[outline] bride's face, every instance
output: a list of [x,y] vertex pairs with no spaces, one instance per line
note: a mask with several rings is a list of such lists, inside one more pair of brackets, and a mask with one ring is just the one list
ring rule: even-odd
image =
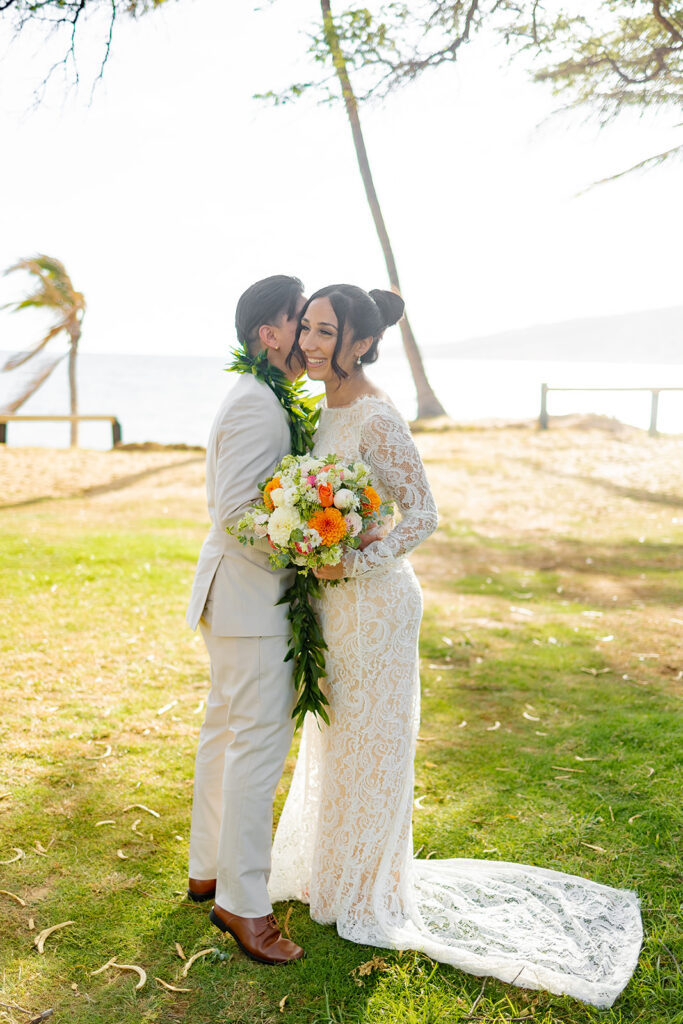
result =
[[[327,383],[339,383],[339,379],[333,367],[332,362],[338,335],[338,322],[332,306],[327,298],[321,297],[310,302],[305,314],[302,318],[299,345],[306,362],[306,371],[309,378]],[[360,343],[352,344],[352,328],[346,327],[341,347],[336,357],[337,365],[350,376],[353,372],[358,353],[356,349]]]

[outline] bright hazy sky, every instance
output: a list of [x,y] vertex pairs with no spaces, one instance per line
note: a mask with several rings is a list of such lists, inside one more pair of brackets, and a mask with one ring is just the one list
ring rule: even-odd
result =
[[[84,88],[65,102],[58,82],[37,112],[29,111],[32,88],[46,61],[35,57],[38,40],[11,45],[6,25],[0,33],[2,186],[0,202],[0,268],[38,250],[60,257],[89,302],[81,350],[217,355],[233,344],[233,308],[242,289],[260,277],[279,272],[298,274],[308,290],[343,279],[369,288],[387,286],[386,273],[355,161],[350,132],[342,107],[318,106],[312,99],[274,110],[251,98],[254,93],[307,77],[304,30],[320,10],[316,0],[282,0],[255,13],[246,0],[179,0],[136,22],[121,18],[106,72],[89,105],[95,42],[82,45]],[[575,114],[536,127],[558,104],[545,87],[530,83],[521,65],[501,66],[490,44],[471,44],[457,66],[444,67],[362,113],[366,142],[416,336],[425,345],[545,322],[680,304],[680,162],[577,195],[588,184],[680,141],[675,114],[626,118],[601,131]],[[37,335],[37,318],[0,314],[0,350],[21,347]],[[0,283],[0,300],[15,297],[24,282],[16,274]]]

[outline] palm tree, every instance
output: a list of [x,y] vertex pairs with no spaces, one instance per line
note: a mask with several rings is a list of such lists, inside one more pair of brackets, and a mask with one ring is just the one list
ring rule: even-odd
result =
[[[53,338],[65,331],[69,341],[69,350],[51,362],[47,368],[42,367],[22,393],[5,407],[5,412],[15,413],[42,384],[58,364],[67,356],[70,397],[70,412],[73,417],[78,415],[76,372],[76,359],[86,305],[83,294],[76,291],[64,266],[59,260],[44,254],[38,254],[32,257],[22,258],[6,270],[5,275],[18,270],[26,271],[35,277],[35,290],[23,299],[7,304],[3,307],[16,311],[29,308],[44,308],[54,311],[57,318],[55,322],[33,348],[27,352],[20,352],[10,357],[2,367],[2,371],[9,371],[27,363],[33,356],[42,351]],[[73,448],[78,444],[78,421],[71,420],[70,444]]]
[[[345,59],[331,12],[330,0],[321,0],[325,43],[331,55],[336,75],[339,81],[348,119],[351,127],[358,163],[366,194],[382,249],[392,289],[400,294],[398,271],[373,180],[361,127],[357,99],[352,87]],[[445,415],[445,411],[428,381],[420,352],[406,315],[400,322],[403,343],[417,391],[418,418],[435,417]]]

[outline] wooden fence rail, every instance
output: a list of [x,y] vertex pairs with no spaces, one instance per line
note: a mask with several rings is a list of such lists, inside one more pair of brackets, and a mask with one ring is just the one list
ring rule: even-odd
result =
[[112,447],[121,443],[122,435],[120,421],[114,415],[38,415],[6,414],[0,413],[0,444],[7,444],[7,426],[8,422],[27,421],[60,421],[64,422],[83,421],[109,421],[112,429]]
[[658,436],[657,425],[659,394],[664,391],[683,391],[683,387],[661,387],[657,388],[639,387],[550,387],[545,383],[541,384],[541,408],[539,418],[539,428],[548,430],[549,420],[547,406],[547,396],[550,391],[578,391],[587,392],[591,391],[608,392],[643,391],[651,393],[651,406],[649,432],[650,436]]

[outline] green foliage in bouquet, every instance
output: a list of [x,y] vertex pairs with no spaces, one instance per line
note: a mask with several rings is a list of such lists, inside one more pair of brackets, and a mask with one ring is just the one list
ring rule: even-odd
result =
[[[302,724],[306,713],[311,712],[328,725],[330,720],[325,709],[328,702],[319,685],[319,679],[325,676],[325,642],[311,603],[311,597],[319,595],[320,585],[311,573],[296,574],[294,582],[280,601],[289,605],[288,617],[292,627],[292,637],[286,660],[294,660],[294,684],[298,693],[298,699],[292,715],[298,729]],[[301,380],[290,381],[283,372],[269,363],[265,350],[253,356],[244,348],[233,350],[233,361],[226,369],[236,372],[253,374],[272,390],[289,418],[292,454],[302,456],[312,449],[315,430],[319,414],[317,406],[321,396],[308,396]]]
[[306,713],[311,712],[329,726],[329,718],[325,708],[330,703],[318,684],[325,675],[325,657],[324,652],[327,648],[318,620],[311,606],[311,597],[320,595],[321,584],[312,573],[297,572],[294,582],[279,603],[289,603],[288,617],[292,628],[291,645],[284,660],[294,660],[294,684],[299,696],[292,714],[297,730],[303,723]]

